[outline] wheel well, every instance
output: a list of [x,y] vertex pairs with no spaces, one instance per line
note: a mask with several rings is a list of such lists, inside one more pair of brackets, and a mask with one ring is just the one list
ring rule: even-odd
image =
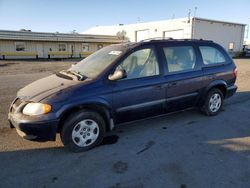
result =
[[110,115],[109,110],[105,107],[104,107],[100,105],[93,104],[89,105],[81,105],[71,108],[64,113],[60,119],[57,130],[57,132],[61,132],[61,130],[63,126],[64,121],[68,118],[75,113],[84,109],[86,110],[90,110],[95,112],[99,114],[103,117],[104,121],[105,121],[106,131],[110,131],[111,130],[110,123]]
[[220,84],[218,85],[212,86],[211,88],[206,91],[205,92],[204,94],[200,99],[198,103],[198,106],[202,106],[204,104],[206,97],[209,92],[210,91],[215,88],[219,89],[222,93],[225,99],[226,93],[226,86],[222,84]]
[[225,99],[226,95],[226,86],[221,84],[222,85],[217,85],[211,88],[210,90],[214,88],[215,88],[219,89],[222,93]]

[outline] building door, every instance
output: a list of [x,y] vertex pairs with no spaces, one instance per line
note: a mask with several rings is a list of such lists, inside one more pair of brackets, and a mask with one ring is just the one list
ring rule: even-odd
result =
[[135,41],[138,42],[142,40],[148,39],[150,36],[149,30],[147,28],[146,30],[142,30],[136,31]]
[[36,51],[37,51],[38,58],[44,58],[44,53],[43,44],[42,43],[38,43],[36,47],[37,47]]
[[74,55],[74,46],[75,45],[71,44],[69,46],[69,52],[71,53],[71,57],[75,56]]
[[182,29],[178,30],[174,30],[164,31],[163,33],[163,37],[166,38],[181,39],[185,38],[184,37],[184,30]]

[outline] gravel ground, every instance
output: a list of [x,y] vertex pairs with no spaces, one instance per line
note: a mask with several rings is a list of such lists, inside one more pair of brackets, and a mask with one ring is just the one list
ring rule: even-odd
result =
[[63,149],[59,139],[55,142],[38,143],[25,140],[19,137],[14,130],[8,129],[7,114],[9,104],[14,98],[18,89],[35,80],[51,74],[56,71],[68,68],[74,61],[39,62],[9,61],[0,61],[0,143],[0,187],[98,187],[102,188],[109,187],[116,188],[169,187],[173,188],[202,187],[233,187],[250,187],[250,83],[250,59],[237,59],[238,75],[237,84],[239,88],[236,95],[225,102],[224,111],[215,117],[207,117],[194,110],[174,114],[131,123],[118,127],[107,136],[102,145],[90,151],[83,153],[70,153]]

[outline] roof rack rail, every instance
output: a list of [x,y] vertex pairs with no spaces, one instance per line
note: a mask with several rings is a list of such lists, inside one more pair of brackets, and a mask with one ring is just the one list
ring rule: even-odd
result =
[[166,37],[154,37],[156,38],[152,38],[144,39],[138,42],[147,42],[157,40],[176,40],[170,37],[164,38]]
[[189,41],[200,41],[213,42],[212,40],[208,40],[200,38],[201,39],[184,39],[182,40]]
[[184,39],[176,39],[169,37],[168,38],[162,37],[155,37],[157,38],[152,38],[144,39],[138,42],[145,42],[156,41],[163,40],[178,41],[201,41],[210,42],[214,42],[211,40],[205,40],[201,38],[199,39],[186,39],[188,38]]

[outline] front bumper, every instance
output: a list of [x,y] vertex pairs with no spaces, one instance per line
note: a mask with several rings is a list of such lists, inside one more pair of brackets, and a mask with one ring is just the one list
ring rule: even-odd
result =
[[57,127],[59,120],[54,120],[38,121],[30,120],[26,117],[27,118],[22,118],[22,115],[20,115],[9,113],[8,115],[8,119],[10,123],[11,127],[17,128],[16,129],[18,134],[22,137],[28,140],[39,141],[55,141],[56,137],[57,129]]
[[237,87],[238,86],[234,85],[227,88],[227,89],[225,98],[228,98],[234,95],[237,89]]

